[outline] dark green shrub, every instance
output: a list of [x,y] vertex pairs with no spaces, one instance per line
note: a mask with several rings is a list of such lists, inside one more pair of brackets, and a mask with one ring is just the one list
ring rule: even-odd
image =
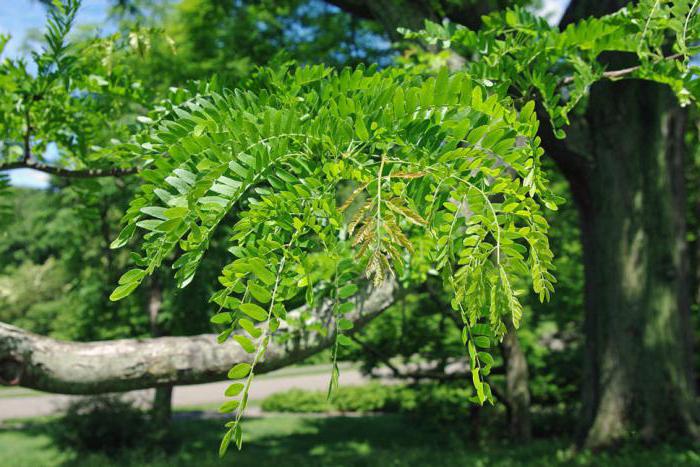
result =
[[264,411],[306,413],[339,411],[344,412],[382,412],[386,413],[399,412],[417,417],[426,422],[434,422],[440,424],[454,424],[465,420],[471,406],[469,399],[472,393],[469,387],[457,385],[431,384],[410,386],[398,385],[383,385],[379,383],[370,383],[365,385],[340,387],[331,402],[327,401],[325,392],[295,389],[271,395],[263,401],[262,407]]
[[152,440],[153,427],[146,413],[118,396],[97,396],[78,399],[70,403],[64,416],[57,421],[53,435],[58,445],[63,448],[79,451],[97,451],[109,454],[113,454],[123,449],[141,446]]
[[464,423],[473,404],[469,399],[474,394],[470,386],[462,385],[428,384],[402,388],[397,392],[398,402],[401,412],[416,416],[422,420],[442,424],[453,424]]
[[263,410],[273,412],[313,413],[339,411],[344,412],[353,412],[398,411],[398,407],[394,393],[400,388],[396,387],[386,386],[377,383],[371,383],[366,385],[341,387],[337,390],[332,400],[328,402],[326,391],[310,391],[298,389],[293,389],[268,396],[262,403]]
[[326,412],[332,410],[332,407],[326,398],[326,394],[320,391],[310,391],[298,389],[292,389],[287,391],[273,394],[264,399],[261,406],[264,411],[275,412],[310,413]]
[[389,386],[385,386],[378,383],[371,383],[366,385],[358,386],[340,387],[333,399],[332,404],[336,409],[342,412],[364,412],[391,411],[389,402],[397,388]]

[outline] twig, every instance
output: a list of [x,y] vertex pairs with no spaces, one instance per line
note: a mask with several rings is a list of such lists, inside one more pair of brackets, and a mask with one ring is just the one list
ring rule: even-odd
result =
[[69,178],[88,178],[111,177],[117,177],[126,176],[138,173],[140,169],[136,167],[126,168],[92,169],[79,169],[73,170],[33,161],[23,160],[4,164],[0,164],[0,171],[24,168],[33,169],[53,175]]
[[[641,68],[641,65],[637,65],[631,67],[615,70],[607,71],[602,74],[603,77],[609,79],[615,79],[623,77],[636,71]],[[678,53],[680,54],[674,54],[666,57],[662,60],[674,60],[682,57],[685,55]],[[564,78],[563,84],[570,84],[575,80],[574,76],[569,76]]]

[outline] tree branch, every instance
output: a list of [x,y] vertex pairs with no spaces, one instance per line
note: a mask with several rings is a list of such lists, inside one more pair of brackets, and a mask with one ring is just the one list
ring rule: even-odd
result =
[[425,19],[437,21],[444,17],[475,30],[480,27],[482,16],[507,5],[507,1],[499,0],[495,2],[481,2],[465,1],[437,2],[433,3],[422,0],[407,0],[400,2],[389,0],[326,0],[326,3],[331,4],[352,15],[363,19],[374,20],[383,27],[388,36],[395,40],[402,39],[396,30],[399,26],[415,30],[423,29]]
[[[73,394],[93,394],[134,390],[173,384],[178,385],[195,384],[223,380],[231,366],[240,362],[249,362],[253,358],[231,340],[219,345],[214,334],[185,337],[165,337],[145,339],[128,339],[80,343],[61,341],[31,333],[7,324],[0,323],[0,384],[21,386],[54,393]],[[311,333],[300,339],[290,339],[285,344],[272,342],[265,353],[265,360],[256,369],[256,373],[269,372],[300,361],[330,346],[334,341],[334,334],[324,336],[317,333]],[[355,324],[354,330],[359,330],[393,303],[397,285],[391,280],[354,298],[356,304],[355,311],[344,315]],[[319,318],[330,315],[333,320],[331,302],[326,301],[317,310]],[[289,313],[301,313],[303,308]]]
[[[641,65],[637,65],[628,67],[616,70],[612,70],[603,72],[602,76],[607,79],[613,80],[621,78],[633,73],[641,68]],[[684,57],[684,55],[679,53],[663,57],[662,61],[663,60],[674,60]],[[574,80],[574,76],[568,76],[563,79],[562,84],[571,84]]]
[[0,164],[0,171],[25,168],[41,171],[53,175],[69,178],[87,178],[110,177],[117,177],[129,175],[137,173],[139,169],[135,167],[129,168],[89,169],[83,169],[73,170],[61,167],[54,166],[32,160],[32,147],[31,149],[32,126],[30,110],[30,105],[28,104],[25,109],[24,115],[26,128],[23,135],[22,147],[23,149],[22,159],[19,161]]
[[30,108],[28,105],[25,111],[25,123],[26,127],[25,132],[23,138],[23,162],[27,163],[31,157],[31,129],[32,131],[30,112]]
[[44,163],[26,160],[0,164],[0,171],[25,168],[32,169],[47,173],[53,175],[69,178],[88,178],[111,177],[117,177],[126,176],[138,173],[140,169],[136,167],[126,168],[92,169],[78,169],[74,170],[50,165]]
[[379,361],[383,363],[391,370],[393,374],[397,376],[401,374],[400,370],[394,365],[391,363],[390,359],[378,351],[372,346],[358,339],[355,335],[350,335],[350,339],[362,347],[366,351],[374,355]]

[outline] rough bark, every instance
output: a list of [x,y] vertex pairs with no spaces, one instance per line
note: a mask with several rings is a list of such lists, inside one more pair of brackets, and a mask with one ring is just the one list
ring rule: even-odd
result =
[[172,398],[174,386],[171,384],[155,387],[154,397],[151,412],[151,419],[159,432],[158,435],[162,436],[166,435],[171,424],[172,418]]
[[438,22],[443,18],[448,18],[452,21],[474,29],[479,27],[481,23],[481,17],[492,11],[503,8],[512,3],[508,0],[485,1],[477,2],[470,0],[442,2],[431,2],[420,0],[328,0],[326,1],[359,18],[374,20],[380,24],[391,38],[395,40],[401,38],[397,31],[398,26],[415,30],[423,29],[425,19]]
[[511,439],[519,441],[528,441],[531,437],[530,404],[530,394],[528,384],[529,378],[527,361],[519,343],[516,331],[511,326],[507,331],[500,346],[504,360],[506,385],[504,396],[507,402],[509,432]]
[[592,91],[587,113],[575,130],[589,157],[589,170],[584,174],[588,200],[579,204],[584,255],[586,294],[584,385],[583,389],[582,442],[586,447],[601,448],[628,437],[639,436],[648,440],[679,434],[695,434],[694,393],[690,339],[688,269],[685,235],[685,193],[683,180],[685,115],[667,89],[649,82],[630,81],[597,84]]
[[[94,394],[142,389],[172,384],[177,385],[205,383],[225,379],[227,371],[236,363],[252,361],[252,357],[230,340],[223,344],[218,344],[215,335],[202,335],[185,337],[163,337],[147,339],[128,339],[83,343],[61,341],[37,335],[0,322],[0,384],[21,386],[48,392],[68,394]],[[326,348],[333,342],[334,336],[309,333],[285,344],[271,343],[265,355],[265,359],[256,369],[256,373],[270,372],[302,360]],[[355,310],[345,316],[356,324],[353,330],[358,330],[393,303],[397,285],[392,281],[388,281],[378,287],[370,290],[354,299],[357,303]],[[329,324],[332,320],[329,303],[324,303],[315,311],[317,319]],[[289,312],[298,314],[300,310]]]
[[[570,136],[584,147],[581,158],[566,144],[543,138],[544,147],[555,159],[569,181],[581,216],[586,276],[586,330],[587,352],[585,366],[582,422],[585,445],[598,448],[637,432],[649,439],[671,434],[696,432],[694,406],[695,388],[693,382],[690,339],[688,273],[684,212],[686,199],[683,187],[683,114],[666,88],[648,83],[627,81],[620,83],[604,83],[596,86],[589,102],[587,115],[577,121],[578,132],[570,132]],[[562,25],[593,15],[598,16],[618,10],[626,4],[627,0],[572,0],[562,21]],[[612,70],[635,64],[610,62]]]
[[[585,273],[585,326],[586,346],[580,439],[583,445],[594,449],[604,447],[631,436],[653,439],[680,434],[697,435],[691,332],[689,321],[689,279],[685,216],[686,196],[683,175],[685,163],[684,133],[686,116],[668,90],[658,85],[637,81],[594,85],[585,117],[576,123],[571,138],[583,148],[585,168],[576,173],[564,173],[572,184],[580,214]],[[599,16],[620,9],[626,2],[619,0],[572,0],[562,21],[563,25],[591,15]],[[610,65],[626,65],[619,56],[608,57]]]
[[379,23],[391,39],[396,40],[401,38],[397,31],[397,27],[403,27],[415,30],[422,29],[424,19],[437,19],[436,15],[431,7],[423,2],[397,0],[375,0],[371,1],[359,0],[332,0],[328,2],[335,5],[349,13],[362,18],[369,19],[373,19]]
[[[172,413],[172,404],[173,384],[166,384],[155,388],[151,411],[151,417],[156,426],[165,432],[170,425]],[[164,335],[163,331],[158,322],[158,318],[162,305],[162,292],[160,284],[155,277],[150,284],[148,307],[148,313],[152,337],[160,337]]]

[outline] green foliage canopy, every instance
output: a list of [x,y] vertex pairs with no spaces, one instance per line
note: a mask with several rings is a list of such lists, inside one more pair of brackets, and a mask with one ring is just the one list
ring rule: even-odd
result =
[[[114,301],[126,297],[175,253],[175,278],[182,288],[191,282],[219,226],[228,215],[235,220],[227,242],[233,259],[220,270],[220,288],[211,298],[219,310],[212,320],[224,327],[219,341],[235,340],[253,358],[230,369],[229,398],[220,411],[234,413],[220,448],[223,455],[231,441],[242,447],[241,422],[255,370],[272,338],[284,338],[287,304],[330,302],[334,315],[336,343],[329,395],[333,393],[338,381],[337,348],[347,344],[352,322],[341,317],[354,307],[348,299],[358,291],[365,277],[376,287],[393,276],[409,287],[437,275],[452,295],[451,305],[463,324],[462,341],[469,356],[477,404],[494,400],[485,378],[494,361],[488,349],[504,335],[508,322],[518,327],[523,313],[513,278],[526,277],[542,301],[553,292],[552,260],[543,208],[555,209],[559,200],[551,194],[541,164],[542,151],[535,97],[541,102],[557,136],[561,138],[570,113],[596,80],[641,77],[670,85],[683,105],[698,101],[698,88],[689,59],[698,49],[697,1],[645,1],[607,17],[589,19],[560,31],[519,8],[485,17],[482,31],[428,23],[425,31],[405,35],[453,47],[470,59],[463,71],[451,73],[446,69],[360,67],[338,71],[321,66],[262,69],[248,90],[227,90],[213,81],[175,101],[167,101],[139,119],[146,128],[109,153],[122,164],[140,162],[143,184],[124,217],[126,227],[111,246],[124,247],[138,230],[145,232],[134,268],[123,275],[111,297]],[[53,12],[45,54],[35,57],[43,82],[69,81],[74,71],[61,46],[78,2],[70,1]],[[597,59],[609,52],[632,54],[638,63],[623,70],[606,70]],[[310,281],[314,254],[329,257],[334,269],[327,283]],[[6,101],[1,104],[5,132],[30,123],[12,120]],[[24,96],[46,96],[43,92],[19,92],[24,106],[30,103]],[[0,76],[17,75],[10,63]],[[53,86],[50,95],[62,96],[62,90]],[[62,135],[48,132],[47,141]],[[339,196],[349,186],[351,196]]]

